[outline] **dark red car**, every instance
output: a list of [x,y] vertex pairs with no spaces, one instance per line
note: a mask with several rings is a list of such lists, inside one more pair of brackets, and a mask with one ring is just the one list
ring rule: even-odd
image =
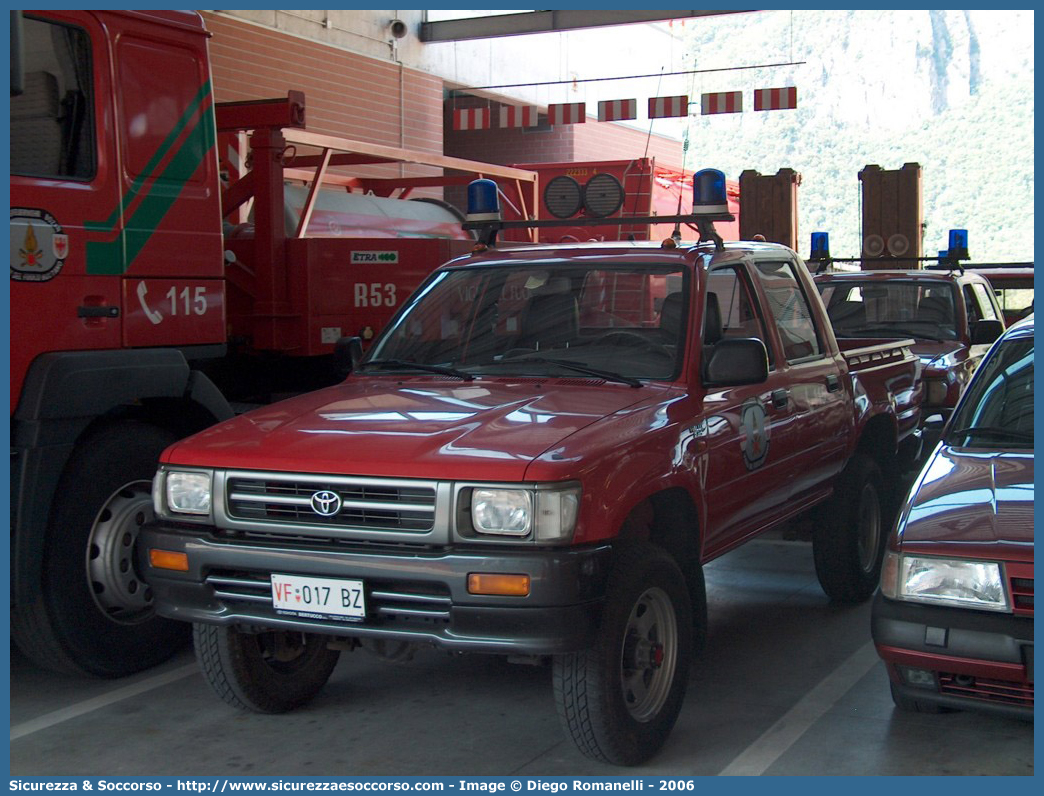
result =
[[935,713],[944,708],[974,708],[1032,719],[1034,698],[1033,563],[1033,427],[1034,329],[1032,315],[1007,331],[985,358],[944,431],[942,442],[921,472],[907,500],[889,544],[872,613],[872,633],[878,652],[887,665],[893,700],[898,708]]

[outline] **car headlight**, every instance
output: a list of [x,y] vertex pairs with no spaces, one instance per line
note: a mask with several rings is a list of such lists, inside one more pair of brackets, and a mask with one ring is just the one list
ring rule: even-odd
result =
[[161,513],[170,515],[185,514],[199,516],[208,516],[211,510],[212,484],[212,474],[208,471],[185,471],[169,470],[162,473],[160,480],[163,490],[163,499],[158,507]]
[[580,486],[570,486],[565,488],[543,489],[476,487],[471,490],[470,507],[471,525],[476,535],[490,535],[526,538],[538,542],[558,542],[570,540],[574,530],[579,509]]
[[1010,610],[1001,565],[996,562],[941,558],[917,555],[906,555],[889,551],[882,568],[881,587],[883,595],[892,599],[947,606],[1006,612]]

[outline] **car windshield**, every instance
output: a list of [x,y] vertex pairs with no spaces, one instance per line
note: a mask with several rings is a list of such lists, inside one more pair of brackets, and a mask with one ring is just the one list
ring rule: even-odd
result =
[[1032,337],[1019,336],[1002,342],[981,365],[949,425],[946,442],[957,446],[995,448],[1020,447],[1033,448],[1034,425],[1033,388],[1034,363],[1034,341]]
[[820,281],[818,285],[836,336],[841,338],[864,337],[909,337],[919,340],[941,341],[958,339],[958,335],[954,285],[940,281],[888,279],[859,281]]
[[558,376],[601,378],[637,385],[639,379],[673,379],[679,371],[689,282],[682,268],[647,265],[615,265],[593,262],[580,266],[555,260],[520,265],[469,267],[440,271],[413,295],[405,309],[377,341],[361,368],[388,372],[433,371],[465,378],[480,376]]

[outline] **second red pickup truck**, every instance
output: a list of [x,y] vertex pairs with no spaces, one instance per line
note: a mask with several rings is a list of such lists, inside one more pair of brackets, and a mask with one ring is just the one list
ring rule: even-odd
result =
[[703,564],[808,510],[817,508],[813,547],[817,574],[828,596],[845,601],[866,599],[877,585],[888,521],[887,477],[918,427],[922,391],[916,358],[901,340],[841,352],[803,260],[788,247],[719,241],[694,245],[627,243],[494,248],[449,262],[421,286],[342,384],[248,413],[179,442],[166,451],[153,486],[157,519],[142,532],[139,561],[163,617],[193,622],[197,654],[208,682],[228,704],[263,712],[286,711],[312,698],[325,684],[341,651],[362,647],[387,656],[404,655],[414,645],[552,661],[555,697],[564,728],[581,752],[597,760],[632,766],[654,755],[671,731],[683,702],[692,658],[707,625]]

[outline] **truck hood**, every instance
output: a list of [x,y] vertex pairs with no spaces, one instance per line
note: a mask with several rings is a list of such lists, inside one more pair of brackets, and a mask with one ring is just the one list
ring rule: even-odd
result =
[[661,394],[665,388],[647,385],[639,388],[580,379],[482,379],[471,383],[437,377],[353,377],[342,384],[265,407],[217,425],[175,444],[165,452],[163,462],[221,469],[241,469],[397,477],[521,481],[531,461],[577,431],[631,405]]
[[961,340],[949,341],[928,341],[920,340],[911,346],[911,350],[919,359],[924,370],[945,371],[954,367],[958,361],[966,357],[967,346]]
[[943,445],[935,452],[906,508],[907,517],[899,539],[902,549],[1004,560],[1033,560],[1033,526],[1034,472],[1032,452],[992,452],[981,449],[955,448]]

